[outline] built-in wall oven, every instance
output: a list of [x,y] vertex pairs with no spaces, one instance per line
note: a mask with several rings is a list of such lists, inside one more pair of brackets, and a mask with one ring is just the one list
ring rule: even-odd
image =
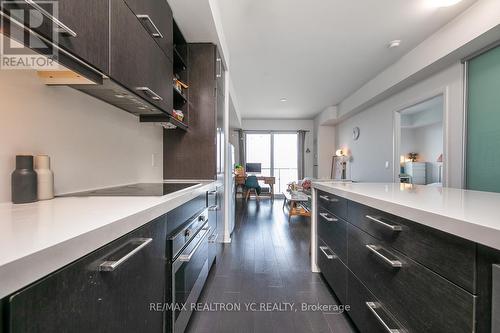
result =
[[168,239],[168,248],[167,253],[170,253],[169,263],[170,275],[169,287],[170,295],[167,299],[171,299],[172,311],[168,312],[170,326],[166,331],[177,333],[184,332],[192,313],[192,304],[196,304],[207,278],[209,269],[209,236],[213,233],[209,224],[208,209],[205,209],[177,229],[172,234]]

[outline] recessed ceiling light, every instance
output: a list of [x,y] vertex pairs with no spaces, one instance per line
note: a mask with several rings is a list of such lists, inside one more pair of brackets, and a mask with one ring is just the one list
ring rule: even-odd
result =
[[438,8],[443,7],[447,7],[452,6],[462,1],[463,0],[427,0],[427,2],[429,6]]
[[393,48],[399,47],[400,46],[402,41],[400,40],[394,40],[390,42],[389,41],[388,48],[392,49]]
[[287,98],[281,98],[280,101],[283,102],[287,102]]

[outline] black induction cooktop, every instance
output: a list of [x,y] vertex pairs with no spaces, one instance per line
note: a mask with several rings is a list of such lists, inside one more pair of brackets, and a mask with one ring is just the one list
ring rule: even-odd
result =
[[140,183],[122,186],[87,191],[64,195],[64,197],[73,196],[79,196],[77,197],[86,196],[163,196],[169,194],[200,184],[194,182],[192,183]]

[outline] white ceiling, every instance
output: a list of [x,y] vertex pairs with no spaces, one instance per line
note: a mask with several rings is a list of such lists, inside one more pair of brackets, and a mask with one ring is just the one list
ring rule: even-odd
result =
[[[354,91],[413,48],[472,4],[476,0],[464,0],[459,4],[452,7],[437,9],[428,7],[428,0],[218,0],[219,13],[231,60],[230,71],[238,99],[240,111],[243,118],[311,118],[328,106],[337,104]],[[395,39],[402,39],[402,45],[395,49],[387,49],[387,43]],[[197,25],[198,19],[191,17],[190,24]],[[282,97],[288,98],[288,102],[279,102]],[[192,1],[181,1],[187,5]],[[207,31],[199,27],[200,33]]]

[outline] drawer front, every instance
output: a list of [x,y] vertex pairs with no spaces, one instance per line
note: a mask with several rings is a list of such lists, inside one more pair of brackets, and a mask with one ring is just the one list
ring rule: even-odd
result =
[[[163,216],[97,250],[11,296],[9,300],[9,333],[46,332],[69,332],[161,332],[163,325],[163,312],[149,310],[149,303],[164,303],[165,269],[165,252],[166,220]],[[113,261],[117,267],[111,266]]]
[[329,285],[333,290],[341,303],[346,304],[347,298],[347,268],[333,251],[320,239],[318,239],[318,246],[317,250],[318,256],[318,265],[322,273]]
[[318,201],[318,206],[323,208],[329,211],[337,216],[347,220],[347,199],[325,192],[319,190],[317,191],[318,197],[317,195]]
[[376,238],[384,241],[392,247],[470,292],[474,293],[474,283],[476,260],[476,248],[474,243],[460,238],[381,211],[349,200],[348,207],[348,221]]
[[401,325],[396,322],[393,317],[386,310],[382,308],[382,303],[373,296],[360,281],[356,278],[352,272],[348,271],[348,303],[351,308],[348,313],[351,318],[361,333],[387,333],[386,325],[390,329],[401,329]]
[[474,327],[474,305],[475,299],[473,295],[391,248],[385,243],[376,239],[356,227],[349,225],[348,232],[348,246],[349,268],[401,323],[412,332],[472,332]]
[[[66,0],[50,1],[36,0],[31,4],[24,4],[20,1],[14,1],[2,2],[2,7],[7,13],[11,10],[24,10],[24,24],[42,36],[55,43],[72,54],[105,73],[109,73],[109,6],[108,1],[96,0]],[[37,11],[45,15],[40,14],[41,22],[29,22],[30,11]],[[22,21],[16,14],[12,15]]]
[[168,57],[173,62],[173,21],[172,12],[169,5],[166,0],[124,0],[127,4],[141,22],[150,35],[156,42]]
[[169,222],[167,228],[168,234],[171,234],[174,230],[178,228],[184,223],[196,214],[207,207],[206,194],[200,194],[195,198],[172,210],[167,213],[167,217]]
[[173,107],[173,90],[172,85],[173,65],[139,22],[132,11],[120,0],[111,0],[111,50],[110,55],[111,71],[111,78],[115,80],[149,102],[167,112],[171,112]]
[[347,222],[320,207],[317,214],[317,226],[318,237],[322,239],[331,250],[336,253],[343,262],[347,264]]

